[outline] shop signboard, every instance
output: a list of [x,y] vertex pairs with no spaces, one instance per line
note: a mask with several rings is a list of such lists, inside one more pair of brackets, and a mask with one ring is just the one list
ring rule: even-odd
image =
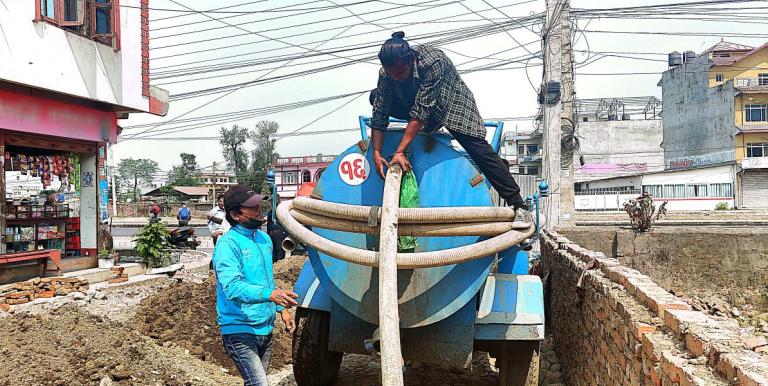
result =
[[105,111],[95,108],[30,94],[23,92],[0,89],[0,127],[5,129],[29,133],[90,141],[115,143],[117,139],[117,122],[116,113],[109,111]]
[[99,179],[99,218],[101,223],[107,223],[109,219],[108,208],[109,186],[107,179]]

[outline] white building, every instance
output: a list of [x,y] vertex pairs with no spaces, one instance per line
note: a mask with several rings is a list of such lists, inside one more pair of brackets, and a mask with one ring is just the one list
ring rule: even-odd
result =
[[734,182],[737,171],[733,164],[694,169],[664,171],[603,179],[577,183],[575,203],[576,210],[585,211],[602,211],[623,210],[623,205],[629,200],[637,197],[643,192],[647,192],[652,195],[657,205],[664,201],[668,202],[666,209],[674,211],[714,210],[718,204],[725,203],[730,209],[735,207]]

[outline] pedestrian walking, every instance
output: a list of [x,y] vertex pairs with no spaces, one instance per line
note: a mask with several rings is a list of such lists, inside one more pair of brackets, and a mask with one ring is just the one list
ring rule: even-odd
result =
[[149,212],[149,217],[151,222],[154,221],[159,221],[161,211],[161,207],[158,205],[157,201],[152,201],[152,204],[150,205]]
[[217,196],[217,201],[215,206],[209,212],[207,216],[209,230],[215,246],[219,237],[223,235],[230,227],[229,223],[226,219],[226,212],[224,208],[224,197],[222,193]]
[[[529,208],[521,196],[519,187],[512,177],[509,170],[485,139],[486,131],[473,95],[448,57],[440,49],[426,44],[411,48],[403,32],[396,32],[382,46],[378,55],[382,67],[379,72],[377,88],[371,92],[370,99],[373,109],[371,121],[373,157],[376,171],[384,178],[384,168],[392,164],[399,164],[406,173],[412,168],[404,152],[421,129],[430,134],[444,126],[475,162],[480,170],[508,205],[516,209],[517,218],[527,220]],[[408,121],[401,142],[389,161],[381,154],[384,136],[391,117]]]
[[191,219],[191,211],[187,206],[185,202],[182,202],[180,207],[177,213],[177,218],[179,226],[187,226],[189,223]]
[[269,236],[259,228],[267,221],[261,210],[261,202],[268,197],[258,194],[246,187],[238,185],[231,188],[225,193],[223,201],[227,220],[232,227],[220,237],[214,249],[213,260],[216,276],[217,303],[216,307],[224,348],[233,360],[244,380],[244,386],[268,386],[267,374],[272,348],[272,334],[277,313],[279,314],[289,333],[293,333],[295,326],[294,318],[287,309],[296,305],[297,293],[275,288],[272,261],[272,243]]

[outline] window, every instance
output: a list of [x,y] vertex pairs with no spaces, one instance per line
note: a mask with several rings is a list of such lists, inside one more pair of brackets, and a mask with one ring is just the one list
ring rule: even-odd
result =
[[318,170],[317,171],[315,174],[315,181],[319,181],[325,169],[326,168],[322,168]]
[[722,82],[723,80],[723,74],[716,74],[716,81],[718,82]]
[[518,145],[517,146],[517,152],[519,156],[524,156],[525,154],[525,145],[520,144]]
[[529,166],[527,169],[527,174],[530,175],[537,175],[539,174],[539,170],[538,167],[533,166]]
[[118,32],[114,28],[119,25],[119,6],[117,0],[70,0],[36,0],[36,20],[41,20],[60,27],[74,33],[85,36],[92,40],[108,45],[118,50],[119,44]]
[[761,86],[768,86],[768,73],[762,73],[758,74],[758,85]]
[[525,166],[518,166],[518,174],[524,175],[525,173],[526,175],[526,170]]
[[677,184],[673,185],[663,185],[663,196],[661,197],[668,198],[685,198],[686,194],[686,186],[683,184]]
[[584,122],[588,122],[588,117],[584,116],[586,117],[582,117],[582,121]]
[[307,182],[311,182],[311,173],[309,170],[306,170],[302,171],[302,182],[306,183]]
[[732,190],[732,183],[717,183],[715,184],[709,184],[709,197],[733,197]]
[[762,122],[766,121],[766,111],[767,105],[753,105],[745,105],[745,118],[747,122]]
[[768,142],[764,142],[762,143],[747,143],[746,147],[747,157],[750,158],[757,158],[764,157],[768,156]]
[[537,155],[538,153],[538,145],[536,144],[528,144],[527,146],[526,144],[527,155]]
[[648,193],[653,197],[658,198],[658,197],[662,197],[662,185],[644,185],[642,189],[643,192],[647,192]]
[[297,173],[295,172],[283,172],[282,175],[282,184],[297,184]]
[[688,185],[687,188],[688,197],[707,197],[707,185],[701,184],[697,184],[695,185]]

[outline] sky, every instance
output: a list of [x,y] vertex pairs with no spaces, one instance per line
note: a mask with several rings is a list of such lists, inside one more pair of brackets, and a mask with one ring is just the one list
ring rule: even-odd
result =
[[[503,22],[545,11],[545,0],[417,0],[413,1],[307,0],[219,0],[153,0],[150,7],[150,62],[153,85],[166,89],[173,95],[266,78],[270,78],[374,55],[393,31],[405,31],[406,39],[452,29]],[[360,132],[306,135],[302,133],[356,128],[359,115],[371,115],[367,94],[317,103],[307,107],[170,133],[172,120],[266,107],[374,89],[380,66],[375,59],[331,70],[240,88],[234,92],[200,96],[171,102],[168,116],[161,118],[146,114],[134,114],[118,123],[125,129],[114,149],[114,162],[124,158],[153,158],[164,172],[180,162],[180,152],[194,153],[201,167],[224,161],[218,140],[192,140],[183,138],[217,137],[221,126],[253,127],[260,120],[278,121],[281,133],[295,133],[277,140],[277,152],[282,156],[338,154],[359,140]],[[574,50],[577,64],[575,86],[578,99],[647,96],[661,97],[660,73],[666,69],[666,52],[691,50],[699,53],[722,39],[752,46],[763,45],[768,39],[762,23],[710,21],[691,15],[699,20],[661,19],[577,19]],[[535,58],[503,67],[461,75],[475,96],[481,114],[485,119],[513,118],[505,121],[505,130],[531,131],[533,122],[527,118],[537,113],[535,85],[541,81],[541,59]],[[539,56],[541,24],[488,35],[467,32],[439,45],[460,70],[497,63],[501,60]],[[337,53],[338,57],[325,55],[157,80],[163,71],[263,59],[280,55],[308,53],[369,42],[369,49]],[[628,7],[674,2],[669,0],[572,0],[572,9]],[[200,14],[169,11],[187,8],[199,11],[223,7],[219,13]],[[430,37],[409,39],[412,45],[432,41]],[[627,57],[599,57],[616,51]],[[683,36],[692,32],[706,33],[712,36]],[[154,126],[134,128],[130,126],[150,123]],[[767,2],[760,2],[754,6],[768,6]]]

